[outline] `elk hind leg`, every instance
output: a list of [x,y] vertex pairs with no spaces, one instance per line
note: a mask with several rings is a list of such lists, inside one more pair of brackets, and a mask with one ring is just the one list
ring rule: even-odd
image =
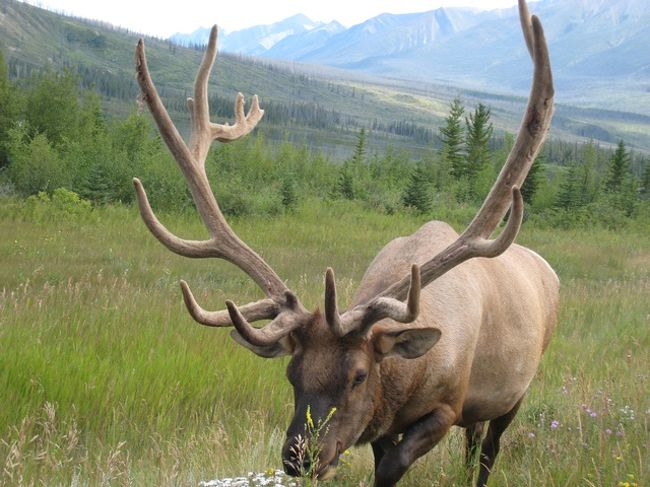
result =
[[494,419],[489,422],[489,426],[481,447],[479,476],[477,483],[477,487],[487,487],[487,481],[493,467],[495,460],[500,448],[500,437],[515,417],[523,399],[522,397],[509,412],[504,415]]

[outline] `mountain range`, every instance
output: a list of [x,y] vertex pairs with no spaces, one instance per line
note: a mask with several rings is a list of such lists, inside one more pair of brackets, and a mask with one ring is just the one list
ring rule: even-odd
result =
[[[306,54],[324,43],[331,36],[344,31],[345,27],[337,22],[326,23],[313,21],[304,15],[298,14],[273,24],[255,26],[230,33],[221,29],[219,36],[219,49],[224,52],[254,56],[268,56],[272,51],[278,54],[270,56],[282,59],[289,59],[299,54],[301,50]],[[210,33],[211,27],[202,27],[189,34],[176,33],[170,37],[171,41],[184,46],[198,46],[206,44]],[[283,45],[286,56],[282,57]],[[295,44],[302,41],[302,46]]]
[[[322,65],[358,71],[384,77],[454,84],[468,88],[483,89],[521,95],[528,89],[530,61],[521,36],[516,7],[489,11],[463,8],[443,8],[414,14],[383,14],[346,29],[337,23],[326,24],[312,21],[303,15],[297,15],[276,24],[255,27],[222,35],[221,48],[228,52],[294,62]],[[542,0],[530,3],[530,10],[542,19],[551,51],[559,100],[579,105],[624,110],[650,115],[650,12],[648,0]],[[191,36],[176,35],[172,39],[177,42],[205,43],[206,32],[197,31]],[[632,96],[621,96],[622,91]]]

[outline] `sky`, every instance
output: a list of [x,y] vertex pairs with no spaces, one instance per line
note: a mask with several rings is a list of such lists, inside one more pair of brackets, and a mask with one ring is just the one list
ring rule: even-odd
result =
[[201,27],[208,27],[216,23],[221,29],[232,31],[256,25],[273,23],[302,12],[314,21],[328,21],[337,20],[347,27],[383,13],[410,13],[428,11],[442,6],[453,7],[471,7],[485,9],[504,8],[517,4],[516,0],[329,0],[239,0],[232,3],[219,0],[108,0],[26,0],[30,3],[62,13],[106,22],[141,33],[165,38],[177,32],[189,33]]

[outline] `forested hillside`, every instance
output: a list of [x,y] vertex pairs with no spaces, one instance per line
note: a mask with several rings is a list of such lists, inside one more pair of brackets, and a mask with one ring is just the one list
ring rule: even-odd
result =
[[[257,92],[267,113],[262,128],[270,140],[288,140],[315,145],[340,159],[351,152],[357,131],[362,127],[369,128],[368,140],[370,147],[382,150],[389,146],[407,149],[417,155],[438,142],[437,128],[445,116],[450,100],[460,95],[469,106],[483,103],[492,107],[496,136],[517,129],[525,103],[525,97],[498,95],[429,83],[374,79],[347,72],[296,64],[282,64],[266,60],[220,55],[211,80],[211,92],[216,119],[230,118],[235,94],[240,90],[249,97]],[[134,109],[137,91],[133,75],[133,53],[139,35],[104,24],[63,16],[13,0],[1,0],[0,42],[12,79],[27,81],[33,72],[47,68],[58,71],[67,67],[78,75],[83,86],[98,91],[108,116],[126,116]],[[630,147],[650,151],[650,116],[590,108],[577,108],[560,105],[556,112],[551,139],[586,141],[592,139],[614,146],[622,137]],[[151,70],[163,97],[182,130],[188,125],[185,104],[201,54],[198,50],[184,48],[159,39],[146,38]],[[524,66],[519,74],[523,78],[530,76],[530,66]]]
[[[477,94],[452,98],[448,89],[444,94],[393,92],[385,86],[317,79],[310,75],[225,56],[218,59],[211,95],[213,118],[231,119],[236,86],[261,94],[266,115],[253,137],[230,145],[217,144],[209,157],[208,170],[214,177],[216,191],[227,214],[275,214],[294,209],[307,198],[356,200],[381,212],[411,211],[431,213],[459,204],[470,209],[481,201],[504,161],[513,138],[498,122],[515,117],[501,108],[513,100],[495,97],[493,105],[481,101]],[[27,196],[39,194],[42,202],[67,191],[95,204],[129,203],[134,199],[131,178],[139,175],[150,189],[154,205],[180,211],[192,205],[185,186],[137,99],[137,92],[131,69],[134,34],[67,18],[11,1],[3,4],[5,50],[0,52],[0,176],[5,193]],[[616,149],[593,140],[582,143],[557,139],[558,126],[566,122],[560,106],[554,132],[524,189],[530,212],[558,225],[598,222],[611,226],[626,218],[646,217],[650,166],[646,153],[631,150],[626,139],[615,139]],[[162,96],[181,127],[185,125],[185,100],[202,53],[155,39],[146,39],[149,64]],[[408,118],[397,118],[404,107],[417,105]],[[21,22],[6,21],[20,16]]]

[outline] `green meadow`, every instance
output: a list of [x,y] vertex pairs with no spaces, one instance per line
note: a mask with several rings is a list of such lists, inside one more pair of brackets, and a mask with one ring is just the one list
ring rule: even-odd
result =
[[[200,481],[281,467],[280,450],[292,411],[292,393],[283,373],[287,359],[263,360],[233,343],[227,331],[202,327],[192,322],[182,303],[178,280],[187,279],[200,302],[207,308],[221,308],[226,297],[242,303],[259,297],[260,292],[240,270],[220,261],[186,259],[168,252],[148,233],[134,208],[113,206],[75,211],[5,199],[0,204],[0,485],[161,485],[198,485]],[[495,486],[646,486],[650,484],[650,233],[646,225],[629,223],[614,230],[596,228],[561,230],[548,227],[538,220],[525,223],[517,241],[541,253],[559,273],[562,282],[560,324],[520,414],[504,436],[504,445],[490,483]],[[325,267],[336,269],[342,301],[350,298],[372,256],[390,239],[414,231],[426,218],[410,214],[382,215],[350,202],[305,200],[292,214],[234,219],[233,228],[265,258],[311,308],[322,304]],[[462,430],[456,430],[415,465],[400,486],[464,486]],[[346,453],[336,478],[322,485],[371,486],[372,456],[367,446]],[[175,233],[198,239],[205,233],[193,213],[159,215]],[[458,230],[469,221],[466,214],[450,212]]]

